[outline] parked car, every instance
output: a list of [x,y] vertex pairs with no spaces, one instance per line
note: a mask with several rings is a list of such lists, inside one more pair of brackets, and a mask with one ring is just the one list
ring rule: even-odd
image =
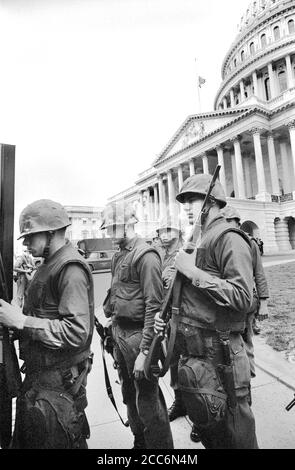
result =
[[111,266],[111,261],[113,254],[114,253],[106,252],[94,251],[96,252],[90,252],[86,258],[86,260],[92,272],[93,271],[110,270]]
[[111,261],[112,257],[116,250],[114,248],[113,244],[112,239],[108,238],[98,238],[96,239],[85,239],[81,240],[77,243],[78,249],[84,256],[88,264],[91,271],[110,271],[111,265]]

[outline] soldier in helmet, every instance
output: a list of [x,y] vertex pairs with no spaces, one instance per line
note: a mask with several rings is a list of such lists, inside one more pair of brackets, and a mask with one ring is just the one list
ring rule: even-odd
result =
[[[216,181],[201,218],[201,237],[200,242],[193,253],[189,254],[182,250],[176,255],[175,268],[184,275],[176,341],[182,353],[178,370],[178,380],[190,419],[195,423],[202,442],[205,448],[216,449],[243,448],[257,448],[254,417],[249,404],[250,367],[242,336],[245,326],[245,312],[249,311],[253,297],[253,273],[251,249],[248,237],[241,231],[230,226],[219,212],[226,204],[225,194],[220,183]],[[193,224],[197,219],[212,178],[206,174],[198,174],[190,177],[185,181],[176,199],[183,204],[190,223]],[[154,328],[158,331],[163,328],[163,322],[157,314]]]
[[162,274],[164,288],[168,289],[171,281],[172,273],[175,271],[174,264],[175,257],[177,253],[182,246],[183,242],[181,230],[179,226],[179,221],[175,220],[170,216],[168,216],[160,222],[159,226],[156,230],[161,241],[164,251],[163,255]]
[[157,250],[145,242],[135,233],[134,226],[138,219],[132,206],[123,202],[108,205],[105,210],[101,229],[106,229],[107,233],[119,247],[119,251],[113,256],[111,269],[112,275],[111,287],[107,299],[104,303],[104,312],[107,317],[111,317],[112,323],[112,334],[115,346],[114,351],[122,386],[123,400],[127,407],[128,420],[134,437],[134,449],[144,448],[161,449],[168,449],[173,448],[173,443],[165,400],[157,383],[146,380],[144,373],[144,365],[154,334],[153,327],[155,314],[160,310],[163,294],[163,289],[161,273],[161,259]]
[[[253,271],[255,286],[253,296],[253,303],[250,310],[247,315],[246,329],[243,335],[250,363],[251,377],[255,377],[254,348],[253,341],[253,331],[255,318],[262,321],[268,317],[268,311],[267,300],[269,297],[269,292],[266,278],[262,263],[259,247],[254,239],[250,235],[253,265]],[[235,227],[239,228],[241,224],[240,223],[241,217],[238,211],[232,206],[226,206],[222,212],[227,221]]]
[[12,448],[58,449],[87,448],[86,440],[89,436],[89,428],[85,412],[87,404],[86,393],[86,379],[91,366],[90,345],[93,331],[94,319],[93,285],[91,273],[84,260],[70,243],[65,241],[65,232],[70,223],[67,213],[61,205],[51,200],[43,199],[34,202],[26,207],[20,215],[20,237],[30,253],[35,257],[44,257],[44,263],[38,268],[29,288],[23,310],[0,300],[0,322],[8,327],[17,331],[20,343],[20,356],[24,361],[23,370],[25,377],[20,395],[17,400],[15,427]]
[[[162,269],[162,276],[164,287],[164,296],[165,294],[165,289],[169,288],[172,277],[175,270],[174,264],[176,255],[182,246],[183,242],[182,233],[178,219],[168,216],[161,221],[157,230],[158,235],[161,240],[164,251]],[[170,384],[174,392],[174,400],[168,412],[170,422],[187,414],[186,408],[178,384],[178,363],[180,354],[176,346],[171,359],[170,370],[171,379]],[[189,437],[195,442],[199,442],[199,437],[194,426]]]

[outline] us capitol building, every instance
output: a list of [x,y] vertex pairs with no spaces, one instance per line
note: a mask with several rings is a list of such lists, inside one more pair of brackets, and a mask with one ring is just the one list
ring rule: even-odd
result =
[[145,236],[150,234],[159,220],[168,212],[175,213],[182,219],[182,210],[175,197],[186,178],[195,173],[203,172],[212,174],[217,164],[221,165],[220,180],[226,192],[227,202],[241,213],[244,230],[263,239],[265,253],[295,249],[295,0],[258,0],[252,2],[241,21],[238,34],[224,58],[221,71],[222,82],[216,94],[213,111],[189,116],[171,138],[150,168],[139,174],[134,186],[110,198],[109,203],[124,199],[134,204],[140,219],[138,230]]

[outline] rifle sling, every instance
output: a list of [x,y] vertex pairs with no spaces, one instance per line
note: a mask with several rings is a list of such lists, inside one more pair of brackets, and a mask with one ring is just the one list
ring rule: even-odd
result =
[[165,375],[169,367],[173,353],[174,349],[177,331],[178,327],[179,319],[179,308],[175,307],[172,307],[172,313],[170,323],[170,334],[168,343],[167,352],[164,362],[163,366],[159,375],[161,377]]
[[129,426],[128,422],[124,422],[124,421],[119,412],[116,403],[111,386],[105,358],[105,351],[104,342],[97,329],[97,332],[100,337],[102,356],[104,371],[105,384],[107,393],[122,423],[125,427]]

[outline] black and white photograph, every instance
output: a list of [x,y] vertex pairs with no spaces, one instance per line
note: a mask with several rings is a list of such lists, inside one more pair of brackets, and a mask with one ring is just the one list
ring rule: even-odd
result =
[[202,450],[295,450],[295,0],[0,0],[0,451],[0,458],[12,450],[83,450],[81,459],[91,457],[96,465],[196,465],[211,457]]

